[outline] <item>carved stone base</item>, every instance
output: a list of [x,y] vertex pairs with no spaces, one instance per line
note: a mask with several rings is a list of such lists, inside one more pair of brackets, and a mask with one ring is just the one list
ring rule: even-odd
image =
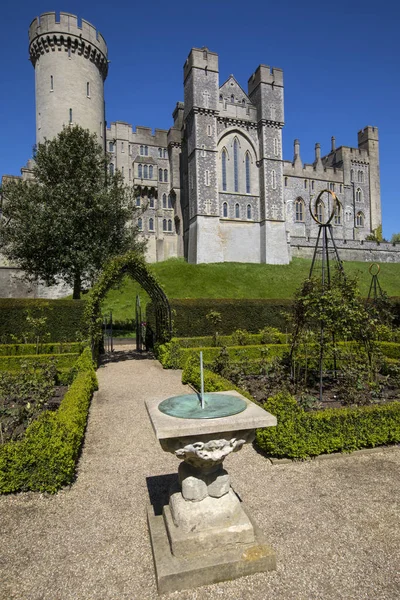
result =
[[[255,538],[253,543],[239,543],[220,547],[216,550],[194,555],[188,554],[184,557],[176,557],[172,552],[163,516],[155,516],[151,505],[148,509],[148,522],[159,594],[163,594],[224,581],[235,579],[239,577],[276,569],[276,556],[274,551],[266,542],[263,535],[252,522]],[[247,513],[242,504],[242,509],[248,519]]]

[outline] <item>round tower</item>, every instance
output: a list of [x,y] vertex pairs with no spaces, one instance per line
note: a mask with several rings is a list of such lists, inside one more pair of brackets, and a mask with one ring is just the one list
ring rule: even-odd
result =
[[82,20],[79,24],[77,16],[61,12],[59,20],[56,19],[56,13],[50,12],[41,15],[33,20],[29,28],[29,47],[30,59],[35,69],[36,125],[36,143],[42,142],[45,138],[50,139],[54,137],[68,124],[77,124],[97,134],[101,142],[105,145],[104,83],[108,70],[107,47],[104,39],[89,22]]

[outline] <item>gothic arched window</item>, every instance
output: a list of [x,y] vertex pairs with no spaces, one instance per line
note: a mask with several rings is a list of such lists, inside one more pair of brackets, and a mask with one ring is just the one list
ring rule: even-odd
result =
[[167,205],[170,210],[172,207],[172,201],[170,193],[168,196],[168,203]]
[[164,193],[162,197],[162,204],[163,208],[167,208],[167,197],[165,193]]
[[336,203],[334,215],[334,225],[341,225],[341,207],[339,203]]
[[136,197],[136,206],[139,207],[141,206],[141,196],[139,195],[137,196]]
[[354,181],[354,171],[355,170],[351,169],[350,174],[350,180],[353,181]]
[[154,220],[155,219],[151,218],[149,220],[149,231],[154,231]]
[[112,163],[110,163],[109,168],[109,172],[112,177],[114,174],[114,164]]
[[237,192],[239,191],[239,187],[238,168],[238,142],[236,138],[234,141],[233,147],[234,159],[234,191]]
[[170,218],[168,221],[168,232],[172,232],[172,221]]
[[162,182],[163,180],[163,171],[160,167],[159,172],[159,181]]
[[363,183],[364,179],[364,175],[363,171],[359,170],[361,171],[358,171],[358,182]]
[[304,220],[304,202],[302,198],[297,198],[295,202],[295,221],[298,222],[303,222]]
[[158,148],[158,155],[161,159],[163,157],[163,153],[162,148]]
[[362,200],[362,192],[360,188],[357,188],[356,193],[356,200],[357,202],[361,202]]
[[356,216],[356,226],[359,227],[364,227],[364,216],[362,212],[358,212]]
[[139,217],[138,222],[138,230],[141,231],[142,231],[143,227],[143,222],[141,217]]
[[249,203],[247,206],[247,219],[252,219],[252,211],[251,206]]
[[142,166],[140,163],[138,166],[138,177],[141,178],[142,178]]
[[251,190],[250,181],[250,156],[248,152],[247,151],[245,159],[246,177],[246,193],[248,193],[249,194]]
[[167,231],[167,220],[165,219],[163,219],[163,231]]
[[148,166],[146,165],[144,165],[143,169],[144,179],[147,179],[148,177]]
[[149,167],[149,179],[152,179],[153,177],[153,167],[151,164]]
[[235,206],[235,218],[240,218],[240,208],[239,203],[236,203]]
[[316,217],[319,222],[323,222],[324,220],[325,207],[323,202],[321,201],[319,201],[316,206]]
[[227,202],[224,202],[223,205],[223,217],[228,217],[228,206]]
[[222,154],[222,187],[223,191],[227,191],[227,186],[226,167],[227,157],[227,153],[226,149],[223,149]]
[[154,196],[150,195],[149,198],[149,207],[151,208],[155,208],[155,205]]
[[168,170],[166,169],[164,169],[164,182],[168,182]]

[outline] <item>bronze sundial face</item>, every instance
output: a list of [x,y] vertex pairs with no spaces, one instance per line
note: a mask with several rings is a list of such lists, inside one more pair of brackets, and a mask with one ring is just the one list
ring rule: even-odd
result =
[[247,403],[241,398],[229,394],[213,393],[206,393],[204,396],[204,409],[201,405],[200,395],[194,394],[187,394],[169,398],[160,403],[158,407],[161,412],[167,415],[179,418],[190,419],[211,419],[225,417],[237,414],[245,410]]

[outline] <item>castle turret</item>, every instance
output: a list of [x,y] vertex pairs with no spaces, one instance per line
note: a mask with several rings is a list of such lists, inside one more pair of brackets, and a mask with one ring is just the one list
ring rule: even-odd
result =
[[381,209],[380,184],[379,148],[378,127],[368,126],[358,132],[358,148],[361,150],[367,150],[369,158],[369,178],[370,200],[370,221],[371,231],[375,231],[382,224]]
[[82,19],[80,25],[75,15],[61,12],[58,21],[54,12],[49,12],[41,15],[33,20],[29,29],[29,44],[30,59],[35,69],[36,121],[36,143],[53,138],[68,124],[77,124],[97,134],[104,144],[105,136],[104,85],[108,70],[107,47],[104,39],[89,22]]

